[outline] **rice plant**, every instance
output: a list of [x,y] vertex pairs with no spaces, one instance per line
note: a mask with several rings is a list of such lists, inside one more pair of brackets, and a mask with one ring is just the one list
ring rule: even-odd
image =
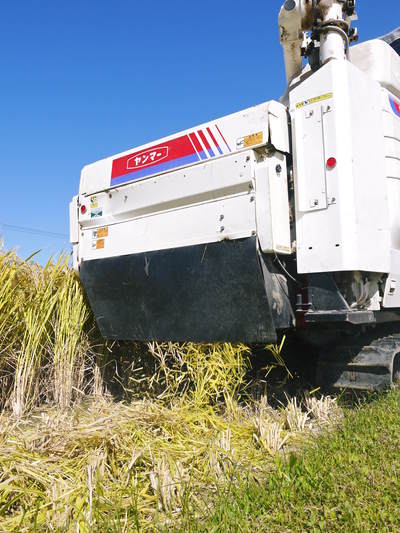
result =
[[250,367],[250,351],[248,347],[242,344],[234,345],[228,343],[214,344],[197,344],[193,343],[179,344],[167,343],[163,344],[149,343],[149,351],[157,362],[157,367],[149,382],[149,389],[159,390],[159,398],[170,400],[178,397],[182,400],[189,401],[198,406],[222,400],[229,405],[239,398],[246,373]]
[[62,407],[69,406],[82,387],[85,369],[84,364],[90,351],[90,344],[85,327],[89,317],[89,312],[79,282],[68,266],[68,257],[60,256],[54,263],[50,260],[43,268],[32,261],[21,261],[14,252],[0,252],[0,407],[9,406],[18,418],[44,400],[54,400]]
[[64,267],[65,261],[61,257],[54,266],[49,261],[43,269],[31,268],[31,285],[33,289],[26,300],[21,303],[20,315],[24,329],[20,345],[17,345],[15,352],[15,371],[13,391],[11,397],[12,409],[17,416],[21,416],[35,401],[39,394],[40,381],[37,377],[43,362],[50,339],[50,326],[54,308],[57,300],[56,283],[60,270]]
[[84,367],[86,356],[89,351],[90,345],[85,330],[85,326],[88,320],[89,314],[79,282],[71,271],[66,271],[64,282],[57,292],[56,307],[53,320],[53,339],[52,343],[53,357],[53,370],[54,374],[53,383],[53,392],[56,403],[65,408],[69,406],[77,393],[81,392],[84,378]]

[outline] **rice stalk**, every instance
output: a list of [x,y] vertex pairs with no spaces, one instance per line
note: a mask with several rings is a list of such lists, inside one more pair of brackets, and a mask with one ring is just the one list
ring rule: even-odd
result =
[[271,353],[275,361],[275,364],[269,365],[262,370],[267,371],[267,376],[271,371],[275,366],[281,367],[286,371],[288,378],[293,378],[292,374],[286,365],[285,361],[282,354],[284,345],[286,340],[286,336],[283,336],[280,344],[270,344],[265,346],[265,350]]
[[233,345],[229,343],[213,344],[203,344],[187,343],[183,344],[163,343],[149,343],[149,352],[157,362],[157,368],[149,381],[149,390],[157,390],[159,399],[170,401],[178,396],[183,401],[188,401],[197,406],[218,402],[223,400],[225,404],[233,405],[235,399],[239,398],[246,373],[250,367],[249,348],[244,345]]
[[[17,258],[13,252],[0,254],[0,354],[3,354],[9,345],[10,341],[10,336],[16,328],[18,324],[16,313],[18,302],[15,298],[15,280],[17,269]],[[3,367],[4,359],[2,356],[0,360],[1,367]]]
[[327,423],[336,421],[341,415],[341,411],[337,403],[337,399],[329,396],[321,396],[321,399],[314,396],[310,396],[305,398],[305,406],[310,416],[321,424],[325,424]]
[[308,412],[303,412],[300,405],[298,405],[296,396],[288,401],[287,405],[284,410],[284,414],[285,424],[288,429],[293,432],[298,431],[304,431],[306,427],[306,424],[309,419]]
[[76,393],[80,391],[83,385],[85,356],[89,349],[89,342],[85,333],[85,327],[89,314],[79,282],[71,271],[66,271],[64,282],[57,294],[52,345],[53,350],[54,398],[57,404],[64,408],[70,406]]

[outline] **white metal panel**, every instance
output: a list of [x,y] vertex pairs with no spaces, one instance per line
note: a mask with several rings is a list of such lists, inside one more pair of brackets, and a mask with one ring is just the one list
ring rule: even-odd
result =
[[128,216],[140,216],[156,212],[187,205],[211,201],[221,197],[247,192],[252,181],[251,174],[251,163],[246,161],[247,155],[240,154],[234,157],[230,157],[208,164],[202,164],[190,169],[157,177],[131,185],[130,188],[113,191],[111,204],[114,217],[121,218]]
[[[386,172],[387,177],[398,180],[400,179],[400,100],[383,88],[382,93],[383,123],[385,142]],[[399,187],[397,195],[400,193],[400,183],[398,186],[394,185],[392,187]]]
[[257,232],[261,250],[264,252],[269,252],[273,250],[273,234],[271,221],[270,202],[269,179],[269,166],[265,165],[259,165],[255,170],[256,194],[256,218]]
[[256,210],[257,232],[261,250],[266,253],[273,252],[281,254],[291,254],[291,249],[289,205],[287,179],[286,157],[283,154],[276,152],[273,157],[268,157],[263,163],[256,165],[255,172],[256,194]]
[[[329,172],[323,170],[326,177],[328,207],[322,210],[302,211],[306,204],[296,203],[297,264],[299,273],[362,270],[374,272],[390,272],[390,229],[385,171],[384,141],[380,95],[381,89],[378,83],[369,78],[347,61],[332,61],[326,65],[293,90],[290,95],[292,116],[296,142],[294,146],[295,158],[295,183],[297,188],[298,176],[304,168],[299,164],[306,155],[311,158],[320,156],[320,134],[315,127],[316,146],[310,136],[303,142],[304,137],[297,132],[298,125],[296,118],[299,109],[316,106],[323,110],[324,106],[331,105],[331,111],[325,115],[322,124],[325,155],[337,159],[337,166]],[[321,175],[319,179],[322,184],[322,169],[319,165]]]
[[80,216],[80,222],[83,227],[95,227],[103,225],[116,223],[126,219],[153,215],[159,212],[177,209],[200,203],[210,202],[225,197],[240,194],[246,194],[253,186],[251,163],[253,151],[244,152],[184,169],[153,177],[149,179],[131,183],[105,192],[80,197],[80,202],[85,204],[87,208],[86,214]]
[[386,161],[385,170],[388,198],[388,208],[390,220],[391,246],[391,261],[390,272],[386,283],[383,303],[384,307],[392,308],[400,306],[400,111],[400,100],[386,90],[382,88],[382,110],[384,137],[385,161]]
[[255,235],[255,195],[252,165],[255,161],[254,151],[248,150],[230,156],[141,181],[128,184],[105,192],[79,197],[79,202],[87,207],[86,213],[80,215],[81,239],[79,251],[79,261],[85,260],[179,247],[218,241],[224,239],[235,239]]
[[71,244],[77,243],[79,240],[79,235],[78,212],[78,196],[74,196],[72,200],[69,205],[69,209],[70,231],[70,240]]
[[79,255],[78,257],[79,250],[79,243],[75,243],[77,244],[73,244],[72,249],[72,265],[73,269],[77,272],[79,272]]
[[110,188],[110,182],[112,159],[108,158],[109,159],[104,159],[88,165],[82,168],[79,189],[79,193],[81,195],[94,193],[100,191]]
[[296,108],[294,112],[294,142],[298,148],[295,152],[296,178],[296,197],[298,210],[301,212],[306,212],[327,208],[327,199],[325,169],[324,138],[323,119],[323,110],[320,102],[315,103]]
[[270,143],[274,146],[276,150],[287,153],[290,153],[289,131],[288,124],[288,113],[287,108],[280,103],[272,100],[268,105],[269,119],[269,129]]
[[287,174],[286,157],[282,154],[277,153],[269,159],[269,180],[270,202],[271,221],[273,240],[273,251],[277,253],[290,254],[291,250],[290,219]]
[[[387,138],[386,136],[385,141],[385,152],[386,158],[395,160],[394,163],[396,163],[400,162],[400,140],[395,138]],[[394,174],[389,176],[398,179],[400,178],[400,175],[397,173]]]
[[97,259],[107,257],[119,256],[147,251],[174,248],[198,244],[216,242],[226,239],[235,239],[247,237],[255,234],[255,204],[249,191],[248,194],[224,199],[217,201],[188,207],[166,212],[159,212],[151,216],[127,220],[122,222],[105,227],[108,235],[104,237],[104,228],[85,228],[80,243],[79,258],[86,260]]

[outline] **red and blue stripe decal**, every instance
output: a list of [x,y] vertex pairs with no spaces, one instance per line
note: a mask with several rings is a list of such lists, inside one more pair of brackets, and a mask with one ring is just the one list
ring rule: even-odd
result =
[[400,118],[400,102],[396,100],[391,96],[389,96],[389,100],[391,105],[391,107],[394,113]]
[[[223,155],[223,151],[211,129],[207,127],[207,132],[214,146],[212,147],[204,132],[200,130],[182,136],[121,157],[114,160],[112,164],[111,181],[112,186],[117,185],[191,164],[201,161],[216,157],[216,155]],[[229,151],[231,151],[220,131],[217,125],[216,127]],[[218,154],[214,153],[216,147]]]
[[216,147],[220,155],[222,155],[223,154],[222,149],[221,149],[210,128],[208,126],[207,131]]

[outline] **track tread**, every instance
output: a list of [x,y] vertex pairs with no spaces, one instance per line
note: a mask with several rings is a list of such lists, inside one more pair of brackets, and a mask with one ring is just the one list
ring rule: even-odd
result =
[[330,383],[335,388],[345,388],[361,390],[380,390],[392,387],[394,379],[393,372],[393,363],[396,355],[400,353],[400,333],[386,334],[375,339],[370,335],[365,336],[368,343],[363,345],[361,337],[356,337],[353,342],[342,343],[322,354],[318,367],[319,382]]

